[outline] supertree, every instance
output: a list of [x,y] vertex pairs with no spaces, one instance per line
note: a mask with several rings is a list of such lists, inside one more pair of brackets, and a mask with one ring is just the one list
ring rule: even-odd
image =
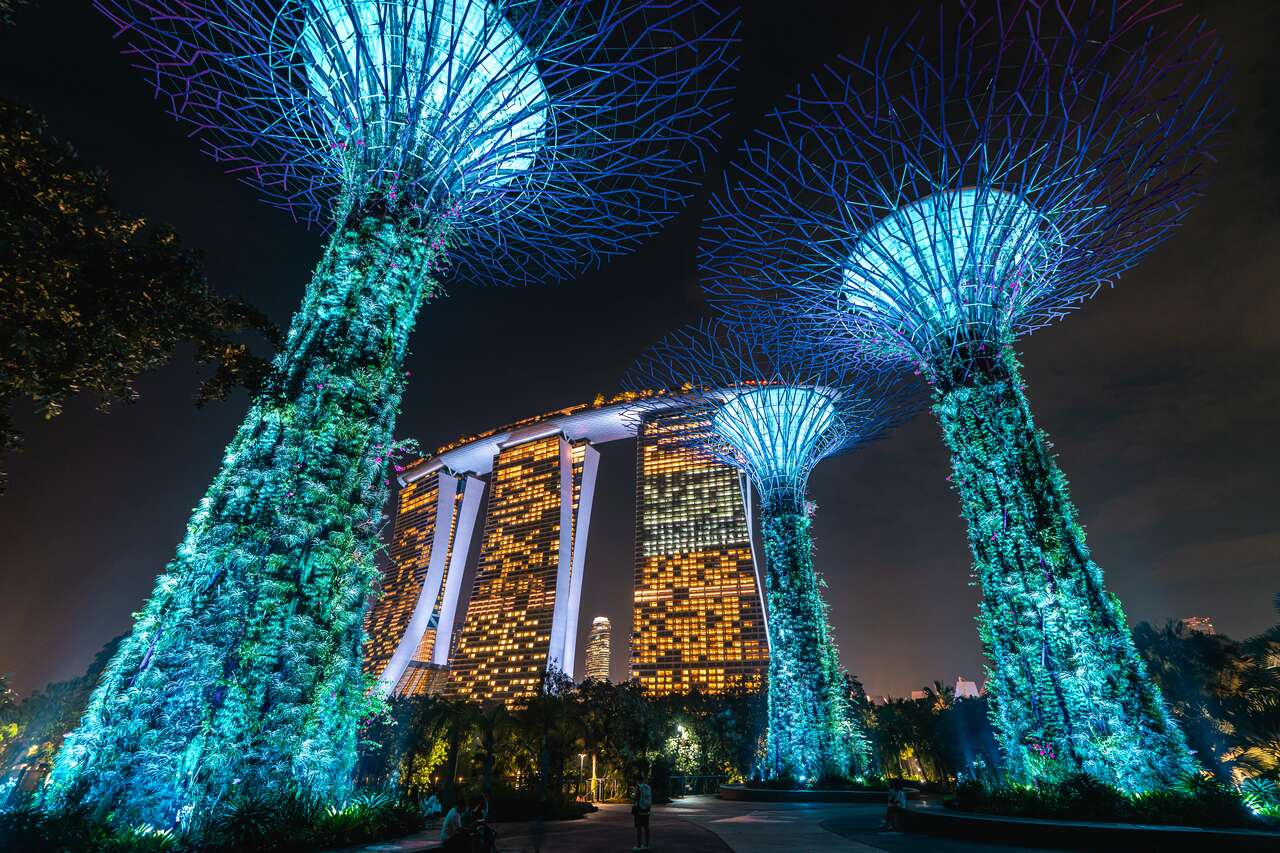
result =
[[244,0],[97,0],[158,96],[229,170],[298,218],[332,230],[266,390],[255,400],[177,549],[93,695],[85,716],[58,756],[51,791],[55,806],[74,794],[123,820],[198,828],[220,801],[278,790],[338,800],[350,790],[358,723],[372,704],[361,668],[362,622],[372,591],[394,424],[403,390],[406,342],[420,305],[440,292],[444,278],[517,284],[558,279],[634,247],[681,207],[726,107],[736,25],[733,16],[695,0]]
[[1182,736],[1135,651],[1120,603],[1105,588],[1047,438],[1034,424],[1013,344],[1016,338],[1062,317],[1157,246],[1186,216],[1229,111],[1221,92],[1225,77],[1215,36],[1197,19],[1178,24],[1168,10],[1150,2],[1018,2],[994,2],[991,16],[966,3],[958,13],[869,40],[858,55],[838,60],[796,91],[744,145],[705,223],[702,262],[709,287],[730,313],[762,300],[775,302],[866,355],[913,367],[933,388],[933,407],[948,446],[982,595],[980,633],[988,659],[993,721],[1008,765],[1024,779],[1082,770],[1131,791],[1155,787],[1194,767]]
[[[766,566],[767,624],[770,643],[767,750],[761,769],[768,778],[792,775],[801,782],[868,769],[870,744],[850,704],[812,555],[811,521],[814,505],[805,499],[810,472],[821,460],[871,441],[914,411],[910,383],[901,382],[901,371],[883,369],[814,343],[778,314],[763,310],[743,323],[715,321],[674,333],[650,349],[630,370],[625,383],[633,389],[668,388],[680,399],[681,409],[697,426],[670,440],[681,448],[726,463],[743,473],[760,496],[760,526]],[[641,417],[655,403],[641,399],[634,408]]]

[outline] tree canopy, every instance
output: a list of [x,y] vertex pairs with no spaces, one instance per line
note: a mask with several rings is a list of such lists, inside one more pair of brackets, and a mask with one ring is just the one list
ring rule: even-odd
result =
[[200,386],[196,403],[223,398],[238,386],[257,389],[270,365],[236,337],[253,330],[277,344],[280,333],[263,314],[240,299],[215,293],[204,277],[199,253],[184,246],[172,231],[119,211],[111,201],[106,174],[83,164],[72,147],[51,134],[42,118],[25,107],[0,100],[0,231],[0,491],[4,486],[3,454],[20,446],[22,438],[8,412],[19,399],[30,400],[47,419],[60,413],[65,400],[81,391],[96,395],[103,410],[113,402],[137,399],[134,383],[139,374],[167,363],[182,344],[194,344],[196,364],[214,364],[214,371]]

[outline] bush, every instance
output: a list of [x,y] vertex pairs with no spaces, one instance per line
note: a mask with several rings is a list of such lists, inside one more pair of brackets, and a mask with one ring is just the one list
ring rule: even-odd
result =
[[518,788],[499,783],[494,785],[489,794],[490,807],[489,816],[490,821],[523,821],[534,820],[542,813],[548,820],[569,820],[581,818],[587,809],[570,795],[548,790],[545,809],[540,793],[533,788]]
[[1178,789],[1149,792],[1130,796],[1088,774],[1073,774],[1056,783],[1036,787],[1009,785],[990,787],[976,781],[967,781],[958,786],[955,795],[946,801],[948,806],[963,811],[1028,818],[1222,827],[1257,827],[1261,822],[1251,814],[1237,792],[1210,779],[1185,780]]
[[1095,821],[1121,821],[1126,819],[1129,809],[1129,799],[1117,788],[1085,773],[1076,773],[1066,777],[1056,787],[1056,809],[1065,817],[1078,820]]
[[196,828],[198,836],[145,826],[119,827],[92,816],[88,811],[73,809],[48,813],[30,804],[0,814],[0,851],[103,851],[107,853],[165,853],[181,851],[208,851],[214,853],[241,851],[307,851],[365,843],[407,835],[426,827],[419,806],[409,801],[377,793],[358,795],[337,807],[305,796],[246,796],[222,805],[205,825]]

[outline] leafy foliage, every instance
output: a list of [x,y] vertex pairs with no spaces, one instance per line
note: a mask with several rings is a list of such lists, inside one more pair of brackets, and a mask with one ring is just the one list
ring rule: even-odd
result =
[[[43,689],[5,707],[4,689],[0,689],[0,808],[5,805],[7,795],[12,798],[28,791],[37,790],[42,783],[67,732],[73,730],[84,711],[94,686],[123,637],[110,640],[97,654],[83,675],[78,678],[50,684]],[[4,735],[7,728],[12,736],[6,741]]]
[[869,742],[849,704],[821,590],[822,583],[813,566],[809,517],[804,515],[765,508],[761,519],[767,575],[766,586],[770,611],[769,714],[768,743],[764,766],[765,776],[794,776],[802,783],[816,783],[820,778],[868,771]]
[[139,374],[167,363],[181,345],[194,342],[196,363],[215,365],[214,373],[201,385],[198,402],[224,398],[234,387],[260,388],[268,364],[234,339],[239,332],[254,331],[277,343],[279,333],[266,317],[243,301],[215,294],[204,279],[198,254],[184,247],[171,230],[148,228],[145,219],[126,216],[112,205],[105,173],[84,167],[72,147],[52,136],[41,118],[21,106],[0,100],[0,206],[6,213],[0,224],[0,454],[21,444],[5,410],[20,399],[31,400],[47,419],[58,415],[66,399],[81,391],[97,395],[100,407],[137,398],[134,382]]
[[1159,629],[1144,623],[1135,628],[1134,639],[1154,679],[1159,683],[1199,760],[1225,783],[1258,778],[1280,783],[1280,625],[1241,643],[1223,635],[1208,635],[1195,632],[1179,633],[1171,623]]
[[1060,779],[1084,771],[1129,792],[1161,788],[1195,767],[1186,742],[1136,651],[1119,601],[1105,589],[1101,570],[1092,559],[1063,475],[1052,455],[1047,437],[1035,427],[1013,348],[1007,347],[989,373],[968,375],[962,383],[937,390],[934,409],[951,453],[954,486],[960,495],[976,577],[983,591],[979,629],[988,660],[992,720],[1007,769],[1023,782]]
[[363,617],[372,590],[389,466],[401,447],[391,434],[405,382],[403,361],[416,312],[436,287],[431,271],[448,248],[449,218],[428,219],[405,210],[367,214],[356,209],[338,230],[319,266],[264,392],[259,395],[225,454],[223,466],[188,525],[187,535],[97,686],[80,726],[68,739],[55,764],[50,791],[58,804],[79,784],[95,807],[128,822],[184,827],[220,801],[282,791],[342,802],[351,791],[358,723],[377,709],[362,670]]
[[1055,784],[1035,786],[1013,785],[989,786],[977,781],[968,781],[961,784],[948,804],[960,810],[1019,817],[1176,825],[1258,828],[1261,824],[1248,810],[1237,792],[1214,781],[1189,775],[1182,787],[1128,794],[1088,774],[1071,774]]
[[426,823],[416,803],[381,793],[360,794],[338,805],[300,796],[251,796],[224,803],[208,820],[184,833],[142,824],[120,826],[83,808],[48,812],[31,804],[0,814],[0,848],[7,850],[98,851],[105,853],[160,853],[166,851],[189,853],[235,853],[239,851],[307,851],[339,847],[404,836],[423,829]]

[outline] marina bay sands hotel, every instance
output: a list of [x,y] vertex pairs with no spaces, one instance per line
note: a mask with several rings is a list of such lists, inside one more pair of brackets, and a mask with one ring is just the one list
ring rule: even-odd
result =
[[[635,555],[631,673],[651,695],[688,691],[718,692],[739,685],[759,684],[768,666],[767,632],[750,526],[751,492],[733,468],[695,455],[680,447],[679,433],[699,426],[672,401],[655,398],[643,418],[629,414],[635,395],[628,394],[560,410],[457,441],[403,470],[389,563],[367,625],[366,666],[385,692],[400,695],[440,694],[453,698],[514,703],[539,690],[547,669],[573,674],[579,654],[579,611],[601,442],[637,438]],[[477,568],[465,614],[458,613],[464,573],[477,527],[482,527]],[[490,492],[484,519],[479,518],[486,488]]]

